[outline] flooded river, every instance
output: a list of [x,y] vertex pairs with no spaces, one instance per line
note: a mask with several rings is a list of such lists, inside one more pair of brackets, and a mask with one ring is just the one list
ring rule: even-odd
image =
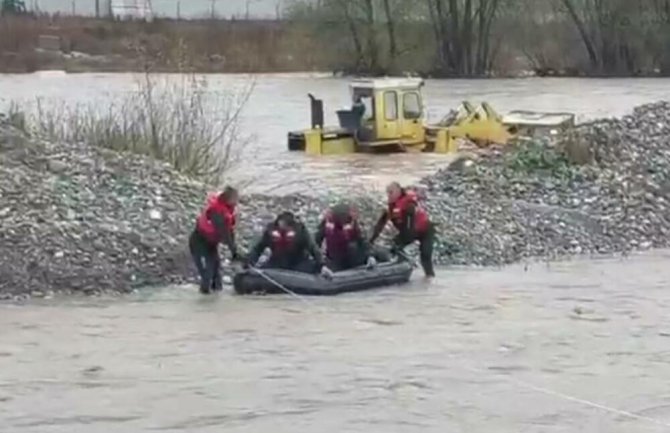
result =
[[[211,75],[207,76],[209,90],[214,91],[248,85],[253,80],[254,89],[242,118],[242,133],[254,137],[246,153],[246,162],[237,170],[255,179],[250,190],[287,192],[296,191],[308,192],[317,188],[345,188],[349,186],[379,188],[392,179],[412,181],[444,165],[448,159],[442,155],[361,155],[337,157],[309,157],[301,153],[288,153],[286,141],[288,131],[308,127],[310,122],[308,92],[323,99],[327,123],[336,124],[335,110],[349,105],[348,80],[314,75],[288,74],[284,75]],[[430,121],[436,122],[466,99],[476,103],[487,101],[502,114],[512,110],[566,111],[575,113],[579,121],[607,116],[622,115],[630,111],[633,106],[658,100],[670,94],[670,79],[528,79],[463,80],[428,80],[424,93]],[[132,74],[66,74],[58,72],[43,72],[29,75],[0,75],[0,107],[12,101],[34,103],[38,97],[45,103],[61,104],[94,103],[96,107],[104,107],[120,95],[133,91],[140,77]]]
[[[77,298],[32,301],[25,305],[0,304],[0,431],[13,433],[168,432],[285,433],[308,432],[339,433],[459,432],[476,433],[634,433],[670,431],[670,323],[669,252],[662,251],[621,259],[603,259],[489,269],[442,269],[430,285],[418,275],[405,287],[300,302],[290,297],[199,296],[194,287],[170,287],[115,299]],[[313,158],[286,152],[286,131],[309,124],[307,91],[324,99],[328,111],[347,104],[346,80],[311,76],[258,76],[256,88],[243,119],[244,131],[255,134],[253,149],[257,157],[244,161],[244,170],[262,173],[265,187],[304,177],[310,180],[305,187],[365,185],[379,186],[390,178],[413,179],[444,164],[444,157],[433,155],[357,156],[345,158]],[[427,92],[431,120],[436,120],[464,99],[489,101],[502,112],[517,109],[573,111],[582,119],[623,114],[633,106],[670,95],[670,80],[621,80],[529,79],[428,81]],[[121,74],[0,76],[0,105],[15,100],[104,101],[133,88],[133,76]],[[222,88],[247,80],[241,76],[210,76],[210,86]]]
[[443,269],[430,285],[417,275],[408,286],[301,302],[289,297],[200,297],[192,287],[169,288],[116,299],[76,299],[41,301],[22,306],[0,305],[0,423],[3,431],[15,433],[165,432],[288,433],[300,432],[349,433],[423,432],[514,433],[629,433],[670,431],[670,395],[667,384],[670,376],[670,293],[668,289],[670,251],[624,259],[606,259],[479,270]]

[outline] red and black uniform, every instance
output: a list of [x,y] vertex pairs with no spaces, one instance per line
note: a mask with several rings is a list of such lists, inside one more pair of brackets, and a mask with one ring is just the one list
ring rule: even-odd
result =
[[323,264],[323,259],[321,253],[314,243],[306,227],[300,222],[291,217],[290,222],[286,228],[282,229],[277,220],[267,225],[260,239],[249,252],[248,264],[254,265],[266,249],[270,249],[271,255],[268,261],[262,267],[286,269],[314,273],[321,271]]
[[326,249],[326,258],[330,269],[334,271],[349,269],[363,265],[367,262],[370,252],[370,247],[353,212],[348,206],[339,205],[328,210],[322,219],[315,235],[315,243],[319,248],[325,241]]
[[189,239],[189,248],[201,278],[200,292],[207,293],[213,290],[217,291],[222,289],[222,282],[220,270],[221,262],[218,250],[219,242],[227,245],[231,252],[233,259],[239,258],[234,231],[236,222],[235,209],[220,196],[212,195],[196,221],[196,226]]
[[394,248],[400,252],[403,248],[415,241],[419,241],[420,247],[420,257],[422,266],[427,276],[434,276],[434,272],[432,260],[433,248],[435,237],[435,229],[427,213],[419,204],[416,195],[413,191],[402,190],[401,196],[395,201],[388,204],[388,207],[380,217],[376,225],[372,236],[369,242],[373,243],[385,227],[389,220],[398,231],[398,235],[394,239]]

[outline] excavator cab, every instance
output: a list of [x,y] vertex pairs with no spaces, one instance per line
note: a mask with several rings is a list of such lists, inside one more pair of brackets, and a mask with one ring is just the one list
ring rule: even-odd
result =
[[[423,99],[421,91],[423,80],[419,79],[380,79],[372,80],[354,80],[350,85],[352,109],[348,110],[341,110],[337,112],[341,127],[354,132],[356,142],[359,147],[366,148],[397,146],[403,147],[416,145],[424,142],[424,118]],[[364,106],[362,117],[358,113],[357,106]]]
[[424,80],[415,78],[383,78],[379,79],[355,79],[350,84],[351,106],[336,112],[340,123],[336,126],[324,126],[323,102],[311,95],[311,128],[288,132],[288,148],[314,155],[347,154],[357,152],[395,151],[449,153],[456,152],[465,144],[473,143],[480,147],[486,147],[493,144],[504,145],[517,138],[535,135],[544,131],[553,135],[563,134],[574,126],[574,115],[567,113],[543,113],[516,111],[502,117],[486,102],[476,106],[464,100],[461,109],[436,124],[427,124],[422,91]]

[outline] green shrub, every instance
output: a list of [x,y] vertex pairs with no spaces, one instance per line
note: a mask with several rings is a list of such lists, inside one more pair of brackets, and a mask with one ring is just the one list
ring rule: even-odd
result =
[[563,151],[544,141],[538,140],[530,141],[518,142],[513,150],[512,150],[505,155],[505,165],[507,169],[520,174],[539,174],[562,178],[572,178],[576,170],[576,166],[572,164]]

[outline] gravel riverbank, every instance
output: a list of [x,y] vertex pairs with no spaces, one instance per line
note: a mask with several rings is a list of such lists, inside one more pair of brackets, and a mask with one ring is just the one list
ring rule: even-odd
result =
[[[588,144],[590,165],[572,165],[562,152],[533,143],[509,151],[486,154],[471,164],[457,164],[422,180],[426,203],[439,227],[440,238],[436,249],[437,261],[444,264],[489,265],[509,263],[529,257],[555,257],[586,253],[609,253],[668,246],[670,185],[670,104],[660,103],[636,108],[634,113],[621,119],[603,120],[580,126],[571,141]],[[140,286],[181,282],[195,276],[184,244],[207,194],[205,186],[183,176],[163,164],[134,155],[121,154],[83,144],[57,144],[32,139],[0,117],[0,294],[6,298],[18,294],[44,295],[54,291],[127,291]],[[313,227],[329,198],[249,196],[241,202],[239,236],[242,246],[248,245],[266,222],[282,209],[295,209]],[[381,210],[383,197],[363,197],[355,201],[368,228]]]

